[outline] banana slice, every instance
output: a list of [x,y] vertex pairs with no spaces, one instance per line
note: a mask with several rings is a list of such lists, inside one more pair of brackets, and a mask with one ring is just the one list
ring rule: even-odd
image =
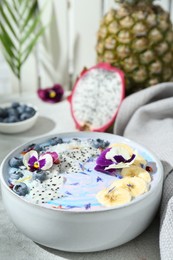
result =
[[136,197],[143,194],[144,193],[148,191],[148,186],[146,182],[142,179],[138,177],[127,177],[120,180],[115,181],[111,184],[110,189],[117,188],[122,188],[130,192],[130,193],[132,197]]
[[137,153],[136,152],[136,157],[133,163],[133,165],[135,165],[141,167],[141,165],[146,165],[147,163],[147,162],[142,156]]
[[111,144],[109,147],[109,148],[116,147],[122,148],[127,150],[131,156],[134,152],[134,151],[131,147],[126,144],[122,143],[113,143],[115,144]]
[[133,165],[140,166],[141,164],[146,165],[147,163],[145,159],[140,155],[136,152],[136,150],[134,151],[129,145],[122,143],[116,143],[112,144],[109,146],[110,148],[115,147],[123,148],[127,150],[131,157],[135,152],[136,156],[136,157],[133,163]]
[[116,206],[125,204],[131,201],[131,195],[129,191],[125,189],[121,188],[116,188],[114,187],[110,189],[108,188],[103,190],[98,193],[97,193],[96,197],[97,199],[102,205],[110,207],[111,206]]
[[147,182],[148,183],[152,182],[151,181],[151,177],[149,173],[147,171],[140,167],[135,165],[131,165],[130,167],[122,169],[121,174],[124,177],[135,177],[135,176],[140,178]]

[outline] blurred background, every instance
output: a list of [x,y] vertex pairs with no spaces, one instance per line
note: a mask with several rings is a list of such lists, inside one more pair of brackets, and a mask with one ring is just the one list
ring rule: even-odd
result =
[[[96,52],[95,50],[97,38],[96,36],[102,16],[109,10],[117,5],[113,0],[43,0],[39,0],[39,8],[45,7],[41,18],[43,25],[46,25],[46,30],[44,34],[39,40],[36,46],[31,53],[22,68],[21,79],[23,93],[28,91],[32,92],[37,90],[38,84],[38,78],[41,78],[40,83],[42,88],[53,85],[53,83],[60,83],[66,89],[70,89],[76,77],[85,66],[90,67],[96,63]],[[14,93],[18,91],[18,81],[7,65],[1,51],[0,53],[0,94],[9,93]],[[173,8],[171,8],[171,0],[162,0],[154,2],[162,6],[166,10],[171,12],[171,19],[173,19]]]

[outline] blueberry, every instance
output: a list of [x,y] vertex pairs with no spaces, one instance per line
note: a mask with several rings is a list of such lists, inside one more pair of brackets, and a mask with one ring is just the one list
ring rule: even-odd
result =
[[24,113],[20,115],[20,120],[23,121],[31,117],[30,116],[28,113]]
[[7,108],[8,116],[12,116],[15,115],[16,117],[17,113],[16,110],[13,108]]
[[13,187],[13,191],[20,196],[24,196],[29,193],[29,190],[26,184],[24,183],[21,183],[17,184]]
[[26,149],[25,147],[24,151],[26,151],[32,149],[33,149],[33,148],[35,145],[35,143],[30,144]]
[[12,167],[10,167],[9,170],[9,175],[10,175],[17,171],[19,169]]
[[16,109],[20,115],[21,115],[21,114],[26,112],[27,105],[21,104],[23,105],[18,106]]
[[18,118],[16,116],[12,115],[13,116],[9,116],[8,121],[8,123],[11,123],[18,122]]
[[9,160],[9,165],[10,167],[14,167],[18,168],[18,167],[23,165],[23,163],[21,159],[16,157],[14,157]]
[[24,104],[20,105],[20,106],[23,112],[25,112],[27,107],[27,105]]
[[62,144],[63,142],[62,138],[59,138],[55,137],[53,138],[48,141],[50,144],[51,145],[53,146],[58,144]]
[[9,118],[5,118],[4,120],[3,118],[3,123],[9,123]]
[[91,142],[93,146],[94,147],[98,149],[99,148],[100,148],[104,149],[108,147],[110,143],[108,141],[104,141],[104,140],[97,138],[99,139],[93,140],[91,141],[93,142]]
[[38,151],[42,151],[42,147],[38,144],[35,144],[33,147],[34,150]]
[[3,118],[7,117],[8,114],[6,108],[2,109],[4,108],[0,108],[0,117]]
[[93,147],[97,149],[98,149],[100,145],[99,144],[95,142],[94,144],[93,142]]
[[4,109],[2,108],[0,108],[0,117],[3,117],[4,113]]
[[99,139],[95,139],[97,140],[92,140],[92,145],[96,148],[100,148],[103,144],[103,140]]
[[32,108],[28,106],[27,106],[25,110],[25,112],[29,112],[29,114],[32,110]]
[[16,109],[16,108],[20,106],[19,102],[13,102],[11,106],[11,107]]
[[30,118],[36,113],[35,109],[24,104],[21,104],[17,102],[13,102],[11,106],[9,107],[4,108],[0,108],[0,122],[7,123],[12,123],[16,122],[23,121]]
[[110,144],[110,142],[108,141],[104,141],[103,145],[105,146],[101,148],[107,148]]
[[103,143],[105,141],[99,138],[95,140],[99,143]]
[[40,150],[41,151],[46,150],[46,149],[49,145],[45,143],[41,144],[39,144]]
[[10,174],[10,179],[14,179],[18,180],[20,178],[24,176],[25,175],[21,172],[16,170],[15,172],[14,170],[14,172]]
[[22,107],[20,106],[16,108],[16,110],[20,116],[23,112],[24,112]]
[[28,119],[32,117],[34,115],[27,113]]
[[35,172],[33,176],[35,178],[33,179],[37,179],[41,181],[47,180],[46,179],[47,175],[45,171],[38,171],[36,172]]
[[25,110],[25,113],[29,115],[28,116],[29,118],[35,115],[36,112],[35,109],[31,108],[33,107],[28,107],[28,105]]
[[29,114],[33,115],[34,112],[35,114],[35,109],[34,109],[31,107],[27,106],[25,110],[25,112],[29,113]]
[[33,116],[36,114],[36,113],[35,109],[33,109],[30,111],[30,115]]
[[27,151],[32,150],[41,151],[42,149],[42,147],[38,144],[33,143],[31,144],[25,148],[24,147],[23,152],[29,152]]

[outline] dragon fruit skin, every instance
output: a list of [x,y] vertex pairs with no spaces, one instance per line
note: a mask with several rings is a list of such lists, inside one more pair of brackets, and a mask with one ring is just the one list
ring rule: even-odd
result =
[[[84,69],[79,76],[76,81],[71,94],[68,98],[68,100],[70,104],[71,113],[77,129],[81,131],[85,131],[102,132],[106,131],[114,122],[118,112],[121,103],[125,96],[125,84],[124,73],[120,70],[114,67],[107,63],[100,63],[95,66],[94,66],[89,69]],[[113,72],[112,74],[118,75],[120,81],[120,85],[115,86],[115,92],[118,92],[117,99],[117,106],[115,105],[114,111],[112,111],[111,117],[107,118],[106,119],[107,121],[102,124],[96,126],[89,122],[80,122],[75,113],[75,108],[77,101],[76,103],[75,96],[77,89],[78,91],[79,84],[83,78],[88,77],[88,75],[94,72],[95,69],[95,71],[99,70],[106,73],[107,72]],[[94,99],[92,103],[92,104],[95,103],[96,105],[98,98],[99,100],[98,94]],[[83,102],[82,104],[82,108],[85,112],[87,108],[87,106],[85,106],[85,102]],[[102,96],[103,101],[106,97],[106,95],[102,95]],[[88,100],[87,95],[85,101],[88,102]],[[106,108],[109,103],[110,102],[108,102],[105,107]],[[101,106],[100,105],[101,109],[103,108],[102,104]],[[96,116],[97,118],[98,114],[97,112]],[[111,95],[112,97],[112,93],[110,91]],[[89,114],[92,114],[92,110],[91,113]]]

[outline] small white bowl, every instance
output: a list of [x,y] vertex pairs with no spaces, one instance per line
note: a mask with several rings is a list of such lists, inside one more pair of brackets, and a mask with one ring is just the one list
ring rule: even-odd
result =
[[[39,113],[38,114],[38,109],[34,106],[28,103],[24,103],[18,102],[21,103],[19,104],[26,105],[33,108],[36,112],[31,118],[22,121],[11,123],[6,123],[0,122],[0,131],[1,133],[10,134],[15,134],[23,132],[28,130],[33,127],[33,125],[36,123]],[[0,105],[0,108],[4,108],[12,106],[11,105],[11,103],[4,103]]]
[[[1,171],[0,178],[3,201],[7,211],[13,222],[21,232],[34,241],[45,246],[65,251],[74,252],[88,252],[104,250],[121,245],[133,239],[146,229],[153,219],[159,206],[162,192],[163,178],[163,168],[161,163],[153,154],[143,147],[134,142],[122,137],[105,133],[89,133],[84,132],[80,133],[67,133],[39,138],[19,147],[10,153],[4,160],[1,166]],[[98,211],[69,211],[61,209],[46,208],[40,205],[37,205],[25,200],[13,192],[8,185],[8,163],[11,158],[18,154],[29,145],[33,143],[41,143],[55,136],[63,139],[80,138],[91,138],[95,139],[99,138],[107,140],[111,143],[120,142],[127,144],[147,155],[156,163],[157,171],[154,175],[150,190],[135,200],[127,204],[116,207],[102,209]]]

